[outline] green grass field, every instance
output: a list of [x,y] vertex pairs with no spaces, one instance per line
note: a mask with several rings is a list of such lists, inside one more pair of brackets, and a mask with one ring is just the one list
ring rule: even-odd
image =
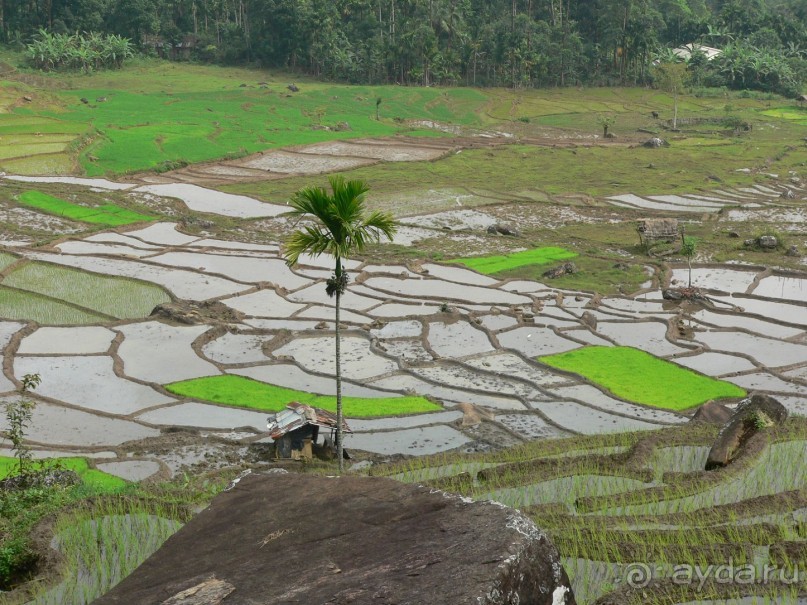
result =
[[[175,161],[197,162],[242,155],[263,150],[343,138],[388,136],[401,133],[419,136],[443,136],[441,132],[418,125],[421,120],[475,128],[505,126],[531,137],[533,125],[593,135],[598,133],[597,115],[614,116],[616,137],[659,128],[649,112],[660,111],[665,119],[671,115],[672,101],[667,94],[643,88],[614,88],[527,90],[341,85],[278,72],[176,63],[142,59],[121,70],[90,74],[42,74],[54,86],[43,91],[12,80],[0,87],[0,111],[8,106],[8,113],[0,115],[0,168],[14,173],[83,172],[89,175],[116,174],[153,169]],[[692,188],[688,178],[692,165],[729,173],[757,151],[762,160],[776,157],[783,148],[782,135],[798,137],[807,125],[799,117],[801,110],[783,99],[781,106],[732,94],[729,98],[732,111],[747,120],[776,120],[776,132],[763,130],[743,139],[725,139],[721,143],[683,144],[688,154],[677,153],[675,140],[669,150],[628,149],[618,143],[605,150],[578,148],[583,157],[564,158],[564,170],[572,171],[565,183],[584,183],[592,193],[635,182],[644,186],[635,193],[668,192]],[[515,158],[507,154],[486,166],[476,165],[468,171],[475,179],[460,178],[441,185],[466,184],[514,191],[526,187],[552,192],[556,162],[574,150],[548,148],[537,166],[521,161],[522,149],[517,149]],[[726,96],[717,94],[710,98],[682,97],[678,102],[682,117],[725,117]],[[652,191],[642,168],[650,162],[656,165]],[[33,102],[19,106],[19,97],[34,92]],[[301,91],[291,94],[285,86],[295,80]],[[375,120],[375,99],[381,97],[380,120]],[[690,163],[682,157],[703,148]],[[336,130],[332,127],[347,122],[349,130]],[[732,175],[732,181],[745,182],[741,175]],[[409,178],[407,189],[420,179]],[[719,140],[713,133],[700,138]],[[767,168],[783,172],[783,167],[774,165]],[[456,165],[449,172],[459,177]],[[22,60],[9,55],[7,61]]]
[[459,263],[479,272],[488,275],[510,270],[537,265],[543,265],[576,257],[576,253],[557,247],[543,247],[538,249],[527,250],[506,255],[501,255],[482,257],[474,257],[454,259],[447,262]]
[[714,399],[742,397],[746,394],[744,390],[728,382],[717,380],[655,357],[645,352],[629,347],[613,347],[591,346],[556,355],[542,357],[538,360],[552,367],[576,373],[605,388],[618,397],[630,401],[650,406],[679,411],[686,410]]
[[82,222],[113,227],[147,221],[152,221],[156,218],[142,214],[111,204],[104,204],[96,207],[92,207],[75,204],[41,192],[32,190],[23,193],[18,197],[20,204],[54,215]]
[[[127,482],[120,478],[98,470],[90,468],[86,459],[77,457],[72,457],[68,458],[54,458],[50,462],[65,470],[69,470],[75,472],[84,484],[105,492],[116,491],[125,486]],[[16,458],[0,456],[0,480],[4,479],[17,471],[17,463]]]
[[[336,411],[336,396],[323,396],[281,387],[239,376],[225,375],[201,378],[167,384],[165,388],[176,395],[223,404],[265,411],[276,412],[284,409],[289,402],[296,401],[331,411]],[[346,417],[362,418],[403,415],[441,410],[440,406],[422,397],[405,397],[372,398],[343,397],[343,409]]]

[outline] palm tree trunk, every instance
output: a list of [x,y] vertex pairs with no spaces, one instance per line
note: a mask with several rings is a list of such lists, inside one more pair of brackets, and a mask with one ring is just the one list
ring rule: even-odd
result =
[[674,88],[673,94],[674,96],[674,106],[673,127],[673,131],[677,130],[678,103],[678,95],[677,88]]
[[[342,398],[341,375],[341,356],[340,333],[340,313],[341,291],[338,287],[335,294],[335,333],[336,395],[337,427],[336,434],[337,446],[338,470],[340,474],[344,472],[343,437],[343,417]],[[337,258],[335,273],[338,281],[341,276],[341,259]]]

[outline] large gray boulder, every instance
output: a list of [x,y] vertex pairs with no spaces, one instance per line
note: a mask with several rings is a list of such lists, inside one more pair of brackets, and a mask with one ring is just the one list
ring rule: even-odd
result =
[[738,457],[746,443],[756,434],[766,429],[784,422],[788,415],[787,409],[778,401],[772,397],[762,394],[755,394],[741,402],[729,420],[720,431],[709,453],[706,464],[706,470],[711,470],[727,466]]
[[426,487],[404,484],[384,478],[351,477],[332,478],[295,474],[248,475],[212,503],[163,545],[155,554],[94,605],[243,605],[261,603],[299,603],[339,605],[444,605],[570,605],[576,603],[557,551],[547,536],[519,511],[490,502],[475,502]]

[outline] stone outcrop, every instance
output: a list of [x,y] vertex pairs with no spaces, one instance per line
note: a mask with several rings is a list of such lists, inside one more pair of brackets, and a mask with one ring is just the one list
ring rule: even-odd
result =
[[702,422],[711,424],[724,425],[730,420],[734,412],[732,409],[720,404],[716,402],[711,401],[698,408],[692,417],[690,422]]
[[729,420],[720,431],[709,453],[706,464],[706,470],[711,470],[727,466],[742,452],[744,446],[753,436],[769,427],[781,424],[785,421],[788,415],[787,409],[778,401],[772,397],[762,394],[754,394],[753,396],[742,401]]
[[521,512],[490,502],[475,502],[422,486],[404,484],[389,479],[347,476],[339,478],[294,474],[247,475],[221,495],[164,544],[162,548],[108,594],[95,601],[95,605],[169,604],[198,605],[244,605],[256,603],[328,603],[334,605],[448,604],[455,605],[572,605],[576,603],[557,551],[546,535]]

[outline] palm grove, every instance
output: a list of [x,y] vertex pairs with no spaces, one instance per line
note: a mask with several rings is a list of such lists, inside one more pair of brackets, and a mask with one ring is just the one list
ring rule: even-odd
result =
[[295,70],[321,77],[353,82],[527,87],[536,86],[644,84],[652,81],[652,65],[665,51],[685,43],[698,42],[725,50],[721,58],[709,63],[697,55],[691,61],[695,85],[764,90],[789,95],[798,94],[807,78],[807,3],[802,0],[0,0],[0,35],[5,42],[26,44],[41,30],[58,34],[97,32],[127,37],[137,46],[156,37],[170,44],[193,37],[195,60],[228,63],[249,63]]

